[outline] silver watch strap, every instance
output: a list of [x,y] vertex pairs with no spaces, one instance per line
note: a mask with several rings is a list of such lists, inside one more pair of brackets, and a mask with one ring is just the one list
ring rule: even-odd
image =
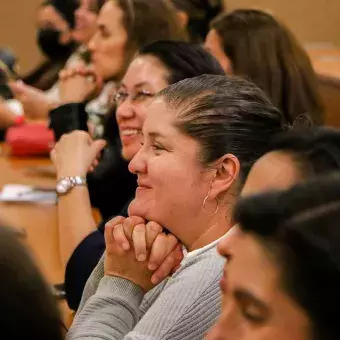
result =
[[76,176],[70,176],[72,177],[67,177],[63,179],[67,179],[71,182],[72,186],[73,187],[79,185],[85,185],[85,186],[87,185],[87,181],[86,177]]
[[87,182],[86,177],[76,176],[71,176],[67,177],[63,177],[57,182],[56,189],[58,195],[64,195],[71,191],[75,186],[86,186]]

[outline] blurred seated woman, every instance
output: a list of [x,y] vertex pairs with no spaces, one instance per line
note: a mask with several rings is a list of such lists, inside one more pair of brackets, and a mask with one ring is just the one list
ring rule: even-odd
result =
[[270,151],[258,160],[255,163],[249,173],[242,191],[243,196],[274,189],[286,189],[299,182],[310,179],[311,177],[318,176],[336,171],[340,171],[340,130],[332,128],[324,127],[299,128],[294,128],[288,132],[276,135],[269,144]]
[[322,101],[318,90],[317,79],[307,54],[291,32],[271,15],[258,10],[241,9],[220,16],[212,22],[210,31],[206,39],[205,46],[219,61],[227,73],[243,76],[254,82],[269,96],[272,101],[284,114],[288,123],[293,123],[300,115],[309,116],[311,121],[316,124],[323,124],[324,116]]
[[[77,45],[73,42],[72,31],[74,24],[74,12],[77,8],[77,4],[75,0],[49,0],[43,2],[38,11],[37,30],[37,41],[40,48],[43,53],[48,59],[29,75],[23,77],[23,80],[29,84],[42,90],[47,90],[51,88],[58,79],[58,73],[64,66],[67,59],[75,49]],[[48,110],[53,103],[48,103],[43,92],[28,86],[31,91],[20,92],[21,87],[21,80],[18,87],[14,81],[20,77],[11,78],[11,97],[15,96],[17,100],[0,104],[0,127],[5,128],[20,124],[24,121],[22,114],[27,111],[29,113],[35,110],[48,112]],[[31,102],[30,98],[33,98],[34,106],[25,104]]]
[[73,0],[66,1],[64,0],[46,0],[39,6],[37,18],[37,42],[41,51],[47,59],[33,71],[28,75],[22,78],[25,83],[43,91],[49,90],[58,80],[58,74],[65,65],[67,60],[76,48],[76,44],[73,39],[72,33],[75,23],[75,11],[78,6],[77,1]]
[[223,306],[220,319],[206,339],[213,340],[291,339],[298,340],[334,340],[340,337],[340,328],[338,319],[340,299],[339,287],[340,283],[340,228],[339,224],[340,214],[340,176],[336,174],[317,178],[295,186],[285,191],[274,191],[244,198],[237,204],[234,215],[234,220],[239,226],[239,230],[233,236],[232,240],[227,238],[219,243],[219,252],[229,260],[225,269],[225,278],[221,283],[223,291]]
[[[139,178],[135,197],[128,207],[129,218],[117,218],[106,225],[105,232],[106,252],[88,280],[77,316],[68,335],[68,339],[92,338],[131,339],[201,339],[215,319],[220,309],[219,281],[222,273],[222,262],[216,251],[217,242],[232,226],[231,211],[252,163],[266,152],[269,139],[283,127],[281,114],[255,85],[242,79],[216,75],[204,75],[183,80],[160,91],[150,102],[140,138],[141,147],[130,163],[129,168]],[[166,228],[163,238],[169,237],[167,231],[175,236],[189,252],[179,268],[170,279],[158,284],[164,277],[152,278],[155,266],[150,257],[148,227],[150,221]],[[119,241],[118,230],[133,239],[129,247]],[[143,253],[138,252],[143,242],[146,246]],[[125,323],[120,322],[123,314]]]
[[[10,85],[17,99],[21,101],[25,114],[29,119],[40,120],[46,120],[49,111],[60,104],[59,81],[58,82],[59,71],[64,67],[66,61],[66,67],[74,66],[79,63],[87,63],[89,60],[89,53],[87,52],[86,45],[95,32],[97,25],[97,15],[105,0],[70,0],[66,2],[61,0],[43,2],[39,12],[39,16],[38,25],[42,27],[37,34],[38,42],[44,54],[50,57],[52,61],[48,61],[30,75],[23,79],[23,82],[18,82]],[[70,23],[72,29],[59,34],[61,23],[58,13],[54,8],[64,13]],[[65,55],[65,50],[69,56],[58,63],[58,73],[54,66],[56,56],[61,54]],[[59,43],[60,38],[63,42],[66,38],[74,40],[69,45],[64,46]],[[47,91],[42,91],[35,87],[41,87],[40,83],[46,84]],[[70,46],[73,50],[73,54],[69,55]],[[73,12],[69,11],[73,7]],[[78,44],[79,48],[75,48]]]
[[21,243],[16,233],[13,230],[0,226],[0,274],[1,278],[0,287],[0,315],[1,339],[6,340],[28,339],[43,340],[63,340],[63,328],[56,302],[51,292],[51,288],[46,284],[29,253]]
[[209,30],[211,20],[215,18],[223,9],[222,0],[213,1],[209,0],[171,0],[175,7],[183,27],[186,27],[189,37],[190,42],[199,43],[203,43]]
[[[66,266],[65,285],[68,302],[71,308],[77,309],[86,281],[105,250],[104,233],[105,220],[114,215],[127,214],[121,211],[133,196],[136,188],[136,177],[128,171],[128,163],[138,151],[140,147],[140,135],[147,112],[147,106],[156,93],[169,85],[184,79],[206,74],[222,75],[224,72],[216,60],[200,46],[183,42],[159,41],[143,47],[135,57],[128,68],[117,91],[116,102],[117,107],[116,114],[119,130],[119,149],[114,149],[119,158],[121,153],[125,160],[117,161],[115,167],[108,171],[102,171],[103,163],[107,160],[101,159],[95,173],[96,178],[100,176],[100,187],[93,180],[92,175],[88,176],[88,190],[84,187],[76,187],[66,195],[60,196],[58,208],[59,220],[59,228],[62,258]],[[56,166],[58,178],[74,175],[84,176],[96,157],[100,148],[104,146],[101,141],[93,142],[89,135],[77,130],[69,135],[64,135],[51,154]],[[101,207],[107,207],[104,211],[104,220],[100,225],[98,231],[92,215],[89,196],[92,204],[102,200]]]
[[[88,44],[88,49],[91,54],[91,66],[87,67],[83,65],[63,71],[60,77],[60,94],[62,106],[51,112],[51,127],[55,130],[57,141],[62,134],[76,129],[87,130],[87,123],[89,119],[93,126],[99,125],[99,130],[92,129],[92,134],[96,137],[102,137],[103,133],[100,129],[110,106],[108,105],[109,93],[121,79],[135,53],[144,46],[157,40],[173,40],[177,41],[185,39],[185,32],[181,27],[174,8],[167,0],[148,0],[118,1],[110,0],[105,3],[99,14],[96,32]],[[102,91],[99,106],[93,108],[91,103],[87,104],[85,110],[84,106],[91,97],[98,95]]]

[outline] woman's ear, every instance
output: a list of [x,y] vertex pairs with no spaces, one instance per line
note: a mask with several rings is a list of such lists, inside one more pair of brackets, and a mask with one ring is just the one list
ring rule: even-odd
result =
[[226,154],[218,160],[217,165],[216,173],[211,183],[210,197],[213,198],[217,197],[222,194],[227,192],[231,187],[237,180],[240,172],[240,163],[237,157],[232,154]]
[[177,15],[180,25],[182,28],[186,28],[188,24],[189,18],[186,12],[182,11],[177,11]]

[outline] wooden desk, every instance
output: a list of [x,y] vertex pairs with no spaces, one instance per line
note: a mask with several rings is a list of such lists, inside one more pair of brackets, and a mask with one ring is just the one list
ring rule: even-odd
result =
[[[36,260],[38,265],[48,282],[54,284],[64,282],[64,272],[61,261],[59,251],[59,242],[57,226],[57,207],[52,205],[14,203],[6,203],[0,202],[0,218],[6,224],[15,228],[24,229],[27,234],[27,242]],[[51,164],[49,159],[36,158],[30,159],[12,159],[2,155],[0,158],[0,187],[8,183],[19,184],[25,184],[52,187],[55,185],[55,180],[46,176],[29,174],[26,170],[31,167],[43,166],[47,166]],[[66,325],[70,325],[72,313],[68,308],[66,302],[62,301],[60,304],[62,315]]]

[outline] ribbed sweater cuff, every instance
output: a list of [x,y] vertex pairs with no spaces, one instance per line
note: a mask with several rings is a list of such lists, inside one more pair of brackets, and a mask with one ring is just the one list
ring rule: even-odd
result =
[[104,276],[101,280],[97,289],[97,293],[101,294],[110,295],[116,295],[129,301],[134,300],[139,304],[142,302],[144,296],[144,292],[139,286],[128,280],[123,278],[110,276]]

